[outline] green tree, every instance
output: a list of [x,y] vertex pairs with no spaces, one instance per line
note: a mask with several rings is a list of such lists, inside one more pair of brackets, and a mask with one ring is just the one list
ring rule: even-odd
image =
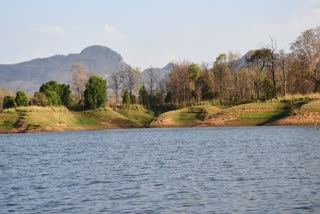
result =
[[130,95],[127,89],[125,89],[123,93],[122,99],[122,103],[127,105],[131,104],[131,100]]
[[72,105],[73,101],[71,94],[70,86],[65,84],[59,84],[58,82],[51,80],[41,85],[39,92],[44,93],[46,96],[48,100],[48,105],[53,105],[55,106],[63,104],[64,105],[68,107],[69,107]]
[[86,85],[86,90],[85,88],[84,95],[85,107],[88,109],[95,109],[105,105],[105,104],[107,100],[107,85],[106,80],[98,76],[91,76],[88,81]]
[[12,108],[16,107],[16,105],[14,97],[10,96],[5,96],[3,100],[3,109]]
[[62,104],[68,107],[70,107],[73,103],[73,99],[71,93],[70,86],[68,85],[62,84],[61,87],[61,93],[60,98],[62,102]]
[[48,105],[54,106],[58,106],[61,105],[61,100],[58,94],[54,91],[47,91],[46,94],[46,96],[48,100]]
[[39,92],[35,92],[34,95],[34,96],[31,103],[34,105],[41,106],[47,106],[49,102],[48,103],[48,99],[44,93]]
[[261,94],[261,86],[262,82],[263,72],[269,65],[270,67],[270,62],[271,50],[266,48],[261,48],[263,49],[253,50],[251,51],[249,57],[247,58],[249,62],[253,63],[258,67],[257,82],[257,98],[259,101]]
[[200,100],[200,95],[201,91],[199,86],[199,81],[198,81],[201,74],[201,70],[200,66],[194,63],[192,63],[188,68],[188,77],[191,82],[190,81],[190,86],[191,96],[194,98],[196,98],[196,101],[199,102]]
[[60,96],[62,93],[61,83],[60,85],[58,82],[52,80],[50,81],[49,81],[40,86],[39,92],[45,93],[45,94],[49,91],[54,91]]
[[18,107],[21,106],[28,106],[28,99],[25,93],[26,92],[20,91],[19,91],[16,93],[15,102]]
[[142,105],[147,106],[149,106],[150,103],[149,98],[149,94],[147,90],[146,90],[144,85],[140,88],[139,93],[139,101]]

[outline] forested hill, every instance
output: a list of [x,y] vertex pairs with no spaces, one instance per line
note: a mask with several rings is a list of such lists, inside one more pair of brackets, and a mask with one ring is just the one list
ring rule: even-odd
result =
[[91,46],[86,48],[77,54],[61,55],[57,55],[46,58],[40,58],[29,61],[16,64],[0,64],[0,88],[5,88],[15,90],[24,90],[29,92],[33,92],[38,90],[41,84],[50,80],[55,80],[64,83],[70,83],[72,77],[71,72],[72,64],[79,63],[85,66],[89,71],[93,71],[100,76],[105,77],[114,72],[119,71],[122,67],[127,66],[120,54],[107,47],[95,45],[97,46]]

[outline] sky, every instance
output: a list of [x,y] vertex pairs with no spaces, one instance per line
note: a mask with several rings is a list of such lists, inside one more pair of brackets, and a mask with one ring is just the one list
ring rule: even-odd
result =
[[290,45],[303,31],[320,25],[320,0],[0,0],[0,64],[9,64],[60,54],[78,53],[87,46],[96,45],[107,46],[121,54],[125,61],[131,65],[143,69],[150,67],[164,67],[168,62],[186,60],[197,63],[212,63],[219,54],[231,51],[245,54],[248,50],[260,47],[268,43],[271,36],[276,41],[278,48],[289,50]]

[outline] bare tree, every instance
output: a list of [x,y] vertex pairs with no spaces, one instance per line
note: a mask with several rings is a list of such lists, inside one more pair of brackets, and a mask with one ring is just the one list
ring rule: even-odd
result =
[[133,69],[132,67],[128,66],[121,71],[121,76],[123,79],[123,81],[124,87],[128,89],[130,97],[131,96],[132,96],[142,83],[142,73],[138,70],[140,69]]
[[277,57],[277,44],[275,40],[271,37],[270,38],[270,44],[264,49],[269,50],[269,60],[270,66],[269,64],[271,75],[272,75],[273,89],[273,97],[275,97],[276,99],[277,95],[276,76],[275,72],[276,74]]
[[287,92],[287,82],[288,70],[287,66],[288,62],[288,57],[284,50],[280,50],[279,53],[278,60],[277,58],[277,63],[279,67],[280,87],[281,85],[282,96],[286,96]]
[[240,95],[239,80],[239,72],[241,60],[240,54],[238,53],[229,52],[228,55],[228,62],[229,66],[233,79],[233,95],[233,100],[238,99]]
[[226,94],[227,91],[228,93],[230,78],[230,70],[227,61],[227,55],[225,54],[220,54],[216,59],[216,61],[215,61],[212,69],[216,83],[220,99],[220,104],[222,104],[222,102]]
[[154,68],[149,68],[146,72],[145,78],[147,78],[143,81],[145,81],[147,88],[148,90],[149,88],[150,95],[154,95],[154,90],[156,90],[157,85],[156,85],[158,81],[159,78],[157,76]]
[[311,80],[314,82],[315,88],[317,87],[317,81],[319,80],[318,73],[320,70],[320,27],[315,27],[317,28],[310,29],[303,32],[291,46],[291,49],[296,56],[297,56],[299,60],[302,65],[301,67],[307,68]]
[[112,74],[109,79],[109,86],[113,91],[115,95],[116,99],[116,103],[119,103],[119,94],[121,86],[123,82],[123,77],[122,79],[121,74],[120,72],[116,72]]
[[75,93],[75,97],[77,101],[79,101],[83,100],[84,96],[84,92],[86,84],[89,78],[89,74],[85,66],[79,63],[75,63],[77,64],[73,64],[71,69],[72,75],[72,83],[73,89]]

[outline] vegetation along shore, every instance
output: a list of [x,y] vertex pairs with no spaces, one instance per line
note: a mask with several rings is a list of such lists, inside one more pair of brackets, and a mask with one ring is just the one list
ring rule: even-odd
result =
[[271,38],[266,44],[243,55],[232,52],[220,54],[212,63],[198,64],[186,61],[169,63],[164,69],[149,68],[142,72],[137,68],[133,68],[127,64],[123,63],[121,56],[105,47],[97,46],[90,47],[81,52],[79,56],[94,58],[95,54],[99,54],[99,59],[115,60],[120,63],[113,67],[114,73],[98,73],[81,63],[73,63],[69,72],[63,74],[70,77],[70,81],[49,80],[43,83],[36,92],[32,91],[5,89],[0,89],[0,133],[37,132],[46,131],[83,130],[117,128],[164,127],[233,126],[284,125],[316,125],[320,123],[320,26],[302,32],[290,46],[290,51],[278,49],[276,41]]

